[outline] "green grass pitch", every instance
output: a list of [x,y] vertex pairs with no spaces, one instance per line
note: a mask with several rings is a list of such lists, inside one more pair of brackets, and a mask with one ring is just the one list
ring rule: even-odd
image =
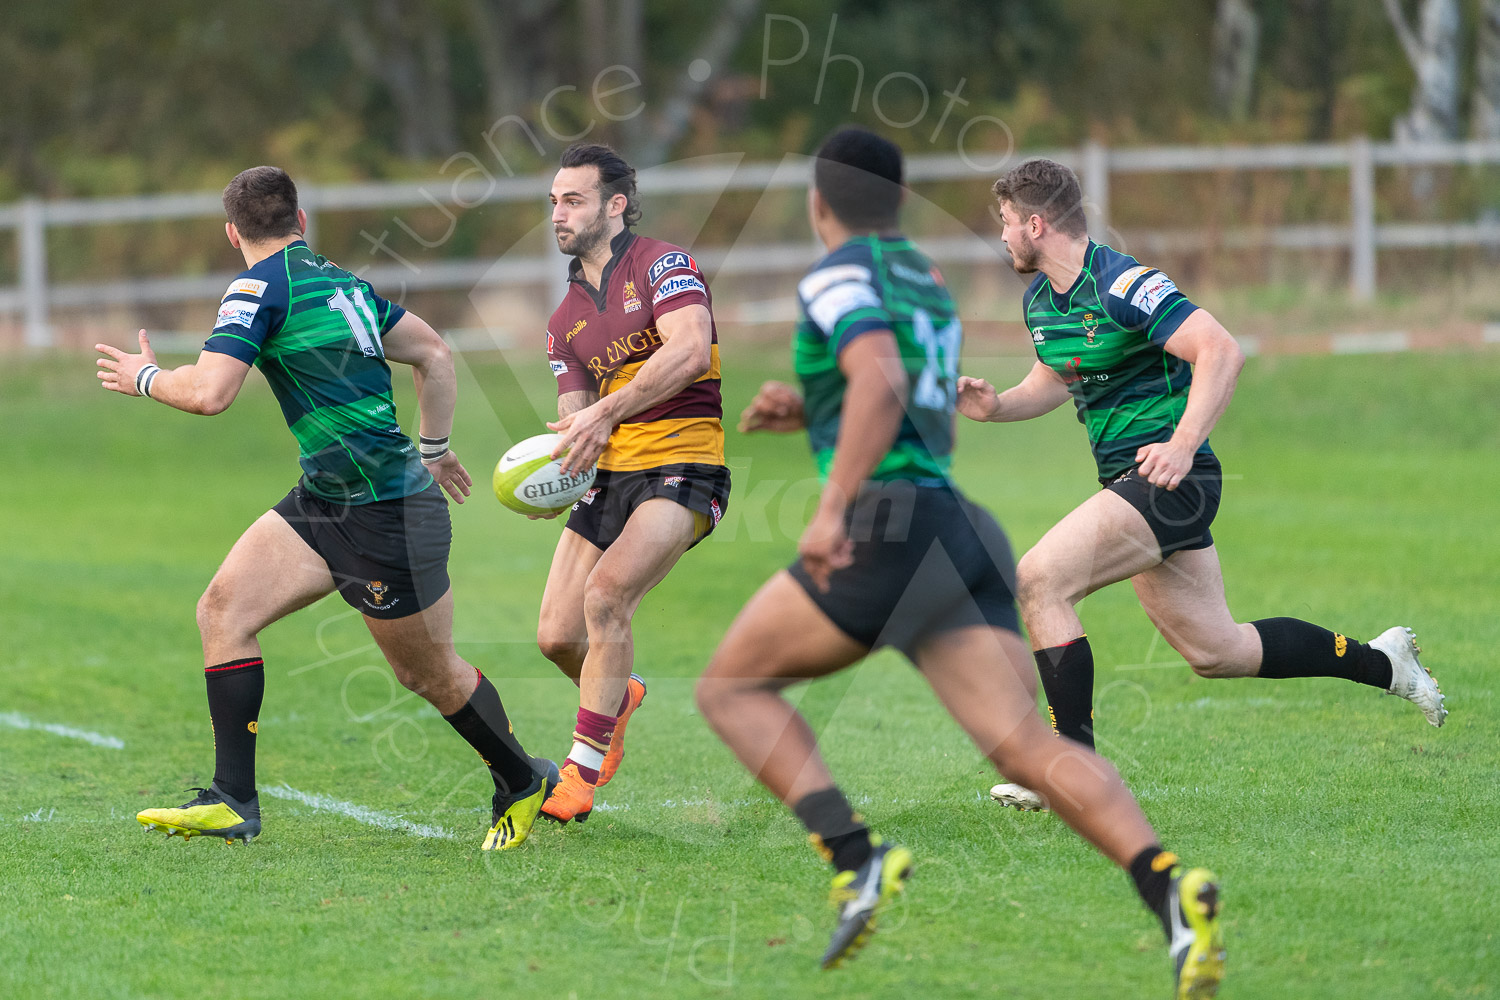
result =
[[[790,815],[756,786],[695,715],[690,687],[738,606],[790,553],[813,491],[802,439],[729,435],[735,485],[728,519],[646,600],[636,620],[637,662],[651,693],[632,725],[626,763],[587,826],[543,827],[515,854],[480,856],[488,793],[474,756],[426,704],[399,689],[346,605],[333,597],[267,630],[259,770],[266,833],[246,848],[142,834],[132,816],[211,779],[212,757],[193,607],[236,535],[295,482],[295,447],[258,376],[228,414],[208,421],[96,390],[88,359],[11,360],[0,379],[4,559],[0,587],[0,997],[776,997],[1166,997],[1169,975],[1159,930],[1119,873],[1049,815],[1019,815],[987,801],[994,776],[909,668],[890,653],[797,693],[843,785],[878,830],[911,846],[918,860],[908,892],[857,963],[831,974],[816,968],[829,928],[827,873]],[[1453,713],[1440,732],[1408,704],[1342,681],[1201,681],[1157,637],[1125,586],[1089,598],[1081,609],[1097,655],[1100,734],[1169,847],[1218,871],[1226,888],[1230,998],[1416,998],[1500,996],[1500,707],[1496,701],[1500,356],[1466,355],[1253,360],[1214,442],[1229,477],[1216,532],[1237,616],[1297,615],[1365,639],[1395,622],[1414,626]],[[486,491],[490,469],[508,441],[539,430],[553,387],[539,357],[464,361],[456,447],[482,489],[455,514],[454,578],[460,651],[495,679],[528,748],[561,756],[569,743],[576,692],[534,649],[535,614],[557,527],[506,513]],[[1020,552],[1094,487],[1083,433],[1067,409],[1027,425],[964,426],[957,459],[959,482],[998,514]],[[726,409],[737,413],[762,378],[785,373],[783,346],[738,346],[725,337]],[[965,369],[1003,381],[1020,376],[1026,361],[984,357],[979,346]],[[409,380],[398,370],[402,420],[414,419]]]

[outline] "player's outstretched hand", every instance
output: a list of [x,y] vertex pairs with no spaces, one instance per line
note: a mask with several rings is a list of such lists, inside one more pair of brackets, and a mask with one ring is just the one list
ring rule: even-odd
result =
[[991,420],[999,408],[999,400],[997,391],[991,383],[984,379],[961,375],[956,383],[957,391],[956,409],[963,415],[978,422],[986,422]]
[[100,370],[96,373],[103,388],[129,396],[140,396],[136,386],[136,376],[145,365],[156,363],[156,357],[150,345],[146,329],[142,329],[137,333],[141,353],[132,355],[106,344],[96,344],[95,349],[107,357],[97,360],[97,365]]
[[427,469],[434,479],[452,498],[457,503],[462,504],[470,494],[473,480],[454,452],[450,450],[436,461],[426,465]]
[[526,514],[527,518],[533,520],[549,520],[557,518],[565,512],[570,512],[572,507],[566,507],[551,512],[540,514]]
[[801,430],[805,425],[804,405],[802,396],[791,386],[778,381],[766,381],[761,387],[757,395],[741,415],[738,428],[742,432],[767,431],[785,433]]
[[1174,491],[1192,469],[1195,450],[1170,440],[1166,442],[1148,444],[1139,448],[1136,454],[1137,472],[1152,485]]
[[805,570],[821,592],[828,592],[830,573],[853,564],[853,544],[847,533],[843,512],[836,507],[821,506],[805,530],[798,544],[798,551]]
[[564,474],[575,475],[594,466],[604,451],[614,427],[614,421],[605,405],[606,401],[601,400],[548,424],[547,428],[563,436],[551,454],[552,459],[562,459],[559,465]]

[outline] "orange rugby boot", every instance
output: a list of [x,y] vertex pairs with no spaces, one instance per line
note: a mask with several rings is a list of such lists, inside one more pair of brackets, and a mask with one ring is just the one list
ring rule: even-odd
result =
[[624,754],[624,737],[626,725],[633,712],[640,706],[646,695],[646,687],[643,679],[632,672],[629,677],[627,685],[628,700],[624,711],[618,718],[610,744],[609,749],[599,770],[598,788],[607,784],[618,770]]
[[568,763],[562,768],[560,781],[541,807],[541,814],[552,821],[563,823],[573,820],[581,823],[586,821],[592,811],[595,786],[590,784],[580,775],[576,764]]

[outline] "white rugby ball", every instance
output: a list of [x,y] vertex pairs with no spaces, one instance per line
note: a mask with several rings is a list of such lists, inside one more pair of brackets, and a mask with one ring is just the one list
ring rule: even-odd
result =
[[501,457],[493,476],[493,488],[498,499],[506,507],[521,514],[550,514],[572,506],[593,484],[596,474],[594,466],[578,474],[566,475],[562,472],[559,460],[551,459],[551,453],[563,436],[555,433],[545,433],[528,438],[514,445]]

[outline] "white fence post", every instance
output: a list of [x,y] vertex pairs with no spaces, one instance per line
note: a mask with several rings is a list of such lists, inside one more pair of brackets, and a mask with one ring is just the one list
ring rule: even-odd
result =
[[22,298],[24,303],[25,343],[28,348],[47,348],[53,346],[53,335],[49,320],[45,210],[42,202],[35,198],[27,198],[21,203],[17,231]]
[[1375,168],[1372,144],[1367,136],[1359,136],[1351,141],[1350,150],[1350,291],[1354,302],[1368,303],[1375,298],[1377,282],[1376,259]]
[[1085,213],[1087,218],[1089,234],[1095,242],[1104,243],[1108,241],[1110,184],[1109,150],[1099,142],[1089,141],[1082,150],[1083,175],[1082,181]]

